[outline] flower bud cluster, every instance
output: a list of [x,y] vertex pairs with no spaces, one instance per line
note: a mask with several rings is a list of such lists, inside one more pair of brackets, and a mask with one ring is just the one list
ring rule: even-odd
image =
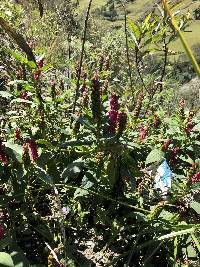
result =
[[199,182],[200,182],[200,171],[198,172],[192,176],[191,180],[192,184]]
[[194,114],[194,113],[195,112],[191,111],[190,110],[187,122],[187,125],[185,129],[186,134],[188,135],[192,132],[193,126],[193,122],[192,121]]
[[17,127],[15,130],[15,138],[16,140],[20,140],[21,138],[21,132],[20,128]]
[[127,121],[127,115],[123,110],[122,112],[118,112],[117,117],[117,134],[120,135],[122,134],[126,127]]
[[172,139],[169,139],[165,142],[164,143],[162,147],[162,151],[164,151],[164,152],[168,150],[169,147],[172,142]]
[[186,101],[182,98],[179,103],[179,111],[181,118],[184,118],[185,115],[184,110],[186,105]]
[[9,162],[8,156],[6,154],[5,147],[1,139],[0,142],[0,161],[4,164],[2,165],[7,166]]
[[136,104],[134,111],[134,115],[137,119],[139,115],[141,110],[143,101],[144,99],[144,94],[142,90],[138,96]]
[[158,128],[160,126],[161,122],[161,121],[158,115],[155,113],[154,115],[153,124],[154,128]]
[[102,104],[101,99],[101,92],[99,79],[97,74],[95,74],[92,79],[91,82],[91,107],[94,121],[98,123],[100,123],[101,119]]
[[109,100],[110,108],[108,115],[109,119],[109,132],[111,133],[115,133],[116,131],[117,125],[117,121],[121,120],[120,119],[119,117],[118,119],[118,112],[119,108],[118,97],[115,93],[111,93],[113,94],[111,95]]
[[38,152],[36,143],[34,139],[26,139],[25,143],[23,145],[23,159],[25,159],[29,154],[31,157],[31,159],[33,163],[37,161],[38,157]]
[[176,161],[177,156],[180,151],[180,147],[179,146],[175,146],[172,150],[172,151],[169,161],[171,162],[169,163],[174,163],[175,159]]
[[34,78],[35,80],[39,80],[41,73],[41,68],[42,68],[44,64],[44,60],[42,59],[40,59],[37,63],[37,69],[34,74]]
[[148,127],[143,125],[143,123],[140,129],[139,136],[139,137],[141,141],[144,141],[148,133]]

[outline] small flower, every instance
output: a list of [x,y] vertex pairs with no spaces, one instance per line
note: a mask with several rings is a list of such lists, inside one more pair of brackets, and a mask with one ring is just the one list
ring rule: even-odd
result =
[[3,225],[1,223],[0,225],[0,240],[3,239],[3,238],[5,234],[5,229]]

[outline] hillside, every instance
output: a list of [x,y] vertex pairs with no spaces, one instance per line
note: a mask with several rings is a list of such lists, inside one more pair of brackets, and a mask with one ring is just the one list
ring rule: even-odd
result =
[[[192,20],[190,25],[185,33],[186,40],[190,42],[190,46],[196,45],[196,44],[200,43],[200,36],[199,32],[200,26],[200,20],[195,20],[193,16],[193,11],[200,5],[200,1],[199,0],[195,1],[189,0],[184,0],[179,4],[178,8],[184,12],[187,13],[188,11],[191,15]],[[142,17],[150,10],[157,1],[146,0],[140,1],[142,0],[136,0],[132,3],[128,2],[127,7],[128,17],[134,19],[132,20],[137,20]],[[115,8],[121,19],[117,19],[116,21],[111,21],[107,20],[101,16],[97,18],[103,20],[103,24],[108,27],[117,27],[123,24],[123,10],[120,4],[115,4]],[[107,1],[105,0],[102,1],[98,0],[94,0],[92,3],[92,11],[94,15],[95,10],[100,9],[105,5]],[[183,51],[182,45],[181,44],[179,40],[177,40],[171,44],[171,49],[175,51]],[[80,0],[80,8],[83,12],[87,7],[88,3],[88,0]],[[96,17],[96,12],[95,15]]]

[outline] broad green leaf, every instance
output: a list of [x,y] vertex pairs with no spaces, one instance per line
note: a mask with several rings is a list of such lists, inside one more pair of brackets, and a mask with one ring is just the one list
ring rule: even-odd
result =
[[[0,250],[1,250],[7,246],[11,241],[10,237],[6,237],[0,240]],[[2,204],[2,202],[0,201],[1,206]],[[8,203],[8,200],[7,201]]]
[[33,102],[31,101],[19,98],[15,98],[17,99],[13,99],[11,102],[11,104],[14,103],[22,103],[33,104]]
[[11,256],[15,267],[30,267],[30,264],[26,256],[22,250],[16,243],[12,243],[11,247],[10,245],[10,249],[12,252],[10,254]]
[[0,91],[0,96],[6,98],[11,98],[14,96],[12,94],[6,91]]
[[76,178],[81,171],[84,166],[84,162],[81,157],[81,159],[76,160],[68,165],[63,171],[62,176],[61,174],[61,179],[65,181],[65,182],[69,181],[67,180],[71,178]]
[[193,127],[193,131],[197,131],[200,132],[200,123],[199,123]]
[[20,162],[22,162],[22,156],[23,150],[21,145],[20,147],[20,145],[9,142],[6,142],[5,145],[7,149],[8,153],[9,155],[10,153],[10,156],[15,158],[16,159]]
[[197,214],[200,214],[200,203],[195,201],[193,201],[190,205],[191,208],[195,210]]
[[164,151],[163,153],[162,151],[158,149],[155,149],[151,151],[148,155],[146,159],[145,165],[146,163],[146,165],[152,163],[157,162],[163,159],[164,155]]
[[40,167],[36,165],[34,166],[35,170],[35,171],[38,176],[38,178],[39,178],[46,183],[50,185],[53,185],[54,184],[52,179],[50,175],[48,175],[46,171]]
[[196,228],[194,227],[191,228],[186,230],[176,231],[178,232],[172,232],[169,234],[164,235],[158,238],[159,241],[167,239],[169,239],[179,236],[183,235],[188,234],[194,233],[196,230]]
[[0,252],[0,267],[14,267],[14,264],[12,259],[10,255],[4,252]]
[[40,139],[36,141],[38,142],[37,143],[45,146],[50,149],[53,149],[54,147],[50,142],[44,139]]

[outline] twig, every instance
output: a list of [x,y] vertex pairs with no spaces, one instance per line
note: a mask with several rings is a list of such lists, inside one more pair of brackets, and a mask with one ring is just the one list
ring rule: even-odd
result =
[[165,36],[165,33],[163,37],[164,39],[163,38],[164,46],[164,59],[163,68],[160,80],[159,82],[160,92],[163,90],[163,80],[165,76],[167,63],[168,53],[168,49]]
[[62,186],[67,188],[76,189],[81,189],[86,191],[92,194],[103,198],[107,200],[111,200],[109,201],[114,202],[117,204],[118,204],[129,207],[129,208],[133,208],[134,210],[141,211],[145,213],[150,213],[150,211],[148,210],[146,210],[142,208],[137,207],[121,201],[116,200],[112,198],[101,194],[93,191],[89,189],[83,188],[85,187],[80,187],[71,185],[63,184],[56,184],[56,186]]
[[[82,44],[81,53],[80,62],[78,72],[78,74],[76,86],[75,97],[73,105],[72,114],[74,114],[76,109],[76,106],[79,94],[80,80],[82,67],[83,61],[84,51],[86,39],[86,35],[87,31],[88,22],[92,0],[90,0],[88,6],[85,20],[84,24],[84,28]],[[71,118],[71,126],[72,124],[73,118]]]
[[128,74],[130,81],[131,89],[133,89],[132,73],[131,69],[130,60],[129,50],[128,39],[127,24],[127,14],[126,5],[124,1],[122,1],[122,5],[124,9],[124,28],[125,32],[126,44],[126,53],[128,65]]

